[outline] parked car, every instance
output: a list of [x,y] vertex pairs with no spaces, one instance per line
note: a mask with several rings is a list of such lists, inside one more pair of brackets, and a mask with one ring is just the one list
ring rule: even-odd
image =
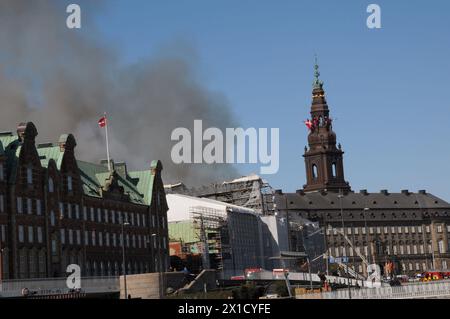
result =
[[409,276],[405,275],[397,275],[394,280],[396,279],[400,281],[401,282],[408,282],[409,280]]

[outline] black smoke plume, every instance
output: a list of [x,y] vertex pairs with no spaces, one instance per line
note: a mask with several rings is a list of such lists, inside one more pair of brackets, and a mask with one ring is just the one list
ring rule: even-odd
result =
[[188,184],[196,185],[235,177],[237,173],[230,165],[174,165],[170,157],[170,152],[174,143],[170,139],[171,131],[177,127],[192,128],[194,119],[202,119],[204,127],[216,127],[223,128],[236,126],[225,97],[206,89],[196,74],[197,62],[195,50],[181,43],[176,43],[161,49],[159,53],[132,65],[124,65],[120,59],[120,53],[110,45],[101,41],[92,19],[107,3],[81,2],[82,8],[82,30],[71,30],[66,27],[66,6],[70,3],[41,0],[1,0],[0,5],[0,130],[14,130],[17,123],[24,121],[33,121],[39,130],[38,142],[56,142],[60,134],[73,133],[77,140],[77,158],[97,162],[106,157],[105,152],[104,131],[97,126],[97,121],[107,110],[110,120],[111,155],[117,161],[126,161],[132,169],[147,169],[152,158],[162,160],[164,168],[164,178],[166,182],[182,181]]

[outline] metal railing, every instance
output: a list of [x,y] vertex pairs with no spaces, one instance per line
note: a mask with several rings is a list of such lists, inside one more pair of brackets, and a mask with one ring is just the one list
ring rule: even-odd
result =
[[[367,282],[364,280],[351,278],[332,276],[326,275],[325,277],[330,284],[335,284],[348,285],[349,282],[351,286],[368,287]],[[316,283],[321,283],[320,277],[316,274],[312,274],[300,272],[290,272],[288,278],[291,281],[305,281],[309,282],[310,280]],[[255,273],[247,279],[252,280],[285,280],[284,274],[275,274],[270,271],[264,271]]]
[[[385,287],[370,289],[353,289],[351,294],[353,299],[413,299],[436,298],[450,298],[450,282],[430,282],[428,283],[423,283],[419,284],[390,287]],[[299,295],[296,296],[297,299],[348,299],[348,291],[344,290],[338,290],[338,291],[319,293]]]
[[[60,278],[25,279],[13,280],[6,280],[0,281],[0,297],[13,297],[22,296],[25,288],[31,295],[50,295],[68,293],[72,290],[67,286],[67,278],[62,277]],[[81,277],[81,292],[86,293],[111,293],[120,291],[119,277],[115,276],[109,277]]]

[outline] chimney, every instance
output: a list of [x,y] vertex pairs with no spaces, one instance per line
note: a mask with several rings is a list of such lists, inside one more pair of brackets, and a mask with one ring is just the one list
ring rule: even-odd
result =
[[426,195],[427,194],[426,190],[419,190],[419,192],[418,190],[419,194]]
[[389,194],[388,190],[381,190],[380,193],[385,195],[389,195]]
[[303,189],[299,189],[301,190],[297,190],[296,193],[303,196],[305,195],[305,193]]
[[58,143],[59,144],[60,152],[64,152],[66,147],[66,144],[68,136],[65,134],[64,134],[60,136]]
[[367,195],[368,195],[368,191],[365,189],[361,190],[360,189],[360,194]]
[[401,193],[405,195],[409,196],[410,194],[409,190],[405,189],[407,190],[402,190]]
[[23,142],[25,137],[25,132],[27,124],[22,122],[22,123],[19,124],[17,128],[17,134],[20,141]]

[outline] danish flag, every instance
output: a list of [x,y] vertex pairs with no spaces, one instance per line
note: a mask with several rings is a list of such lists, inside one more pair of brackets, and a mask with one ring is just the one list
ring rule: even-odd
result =
[[104,128],[106,125],[106,118],[105,116],[101,118],[100,118],[98,122],[98,124],[100,128]]
[[311,130],[311,129],[313,125],[313,124],[308,118],[308,120],[304,122],[308,129]]

